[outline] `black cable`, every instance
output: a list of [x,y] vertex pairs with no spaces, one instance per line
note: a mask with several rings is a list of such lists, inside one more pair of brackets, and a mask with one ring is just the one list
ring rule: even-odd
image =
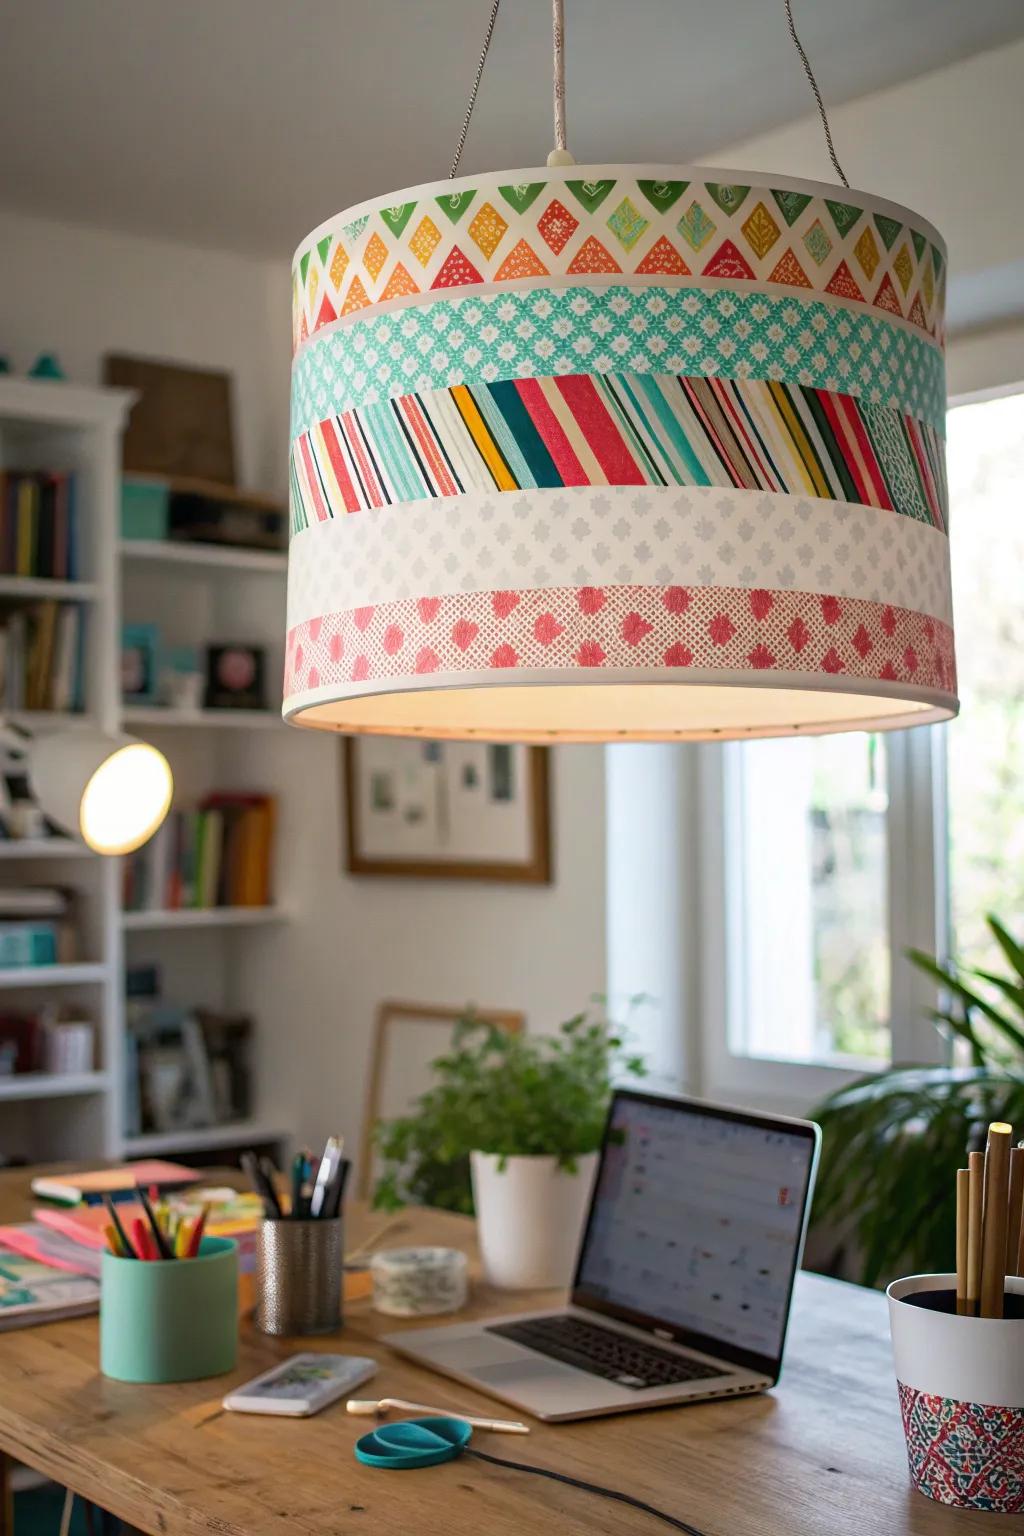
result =
[[461,1455],[473,1457],[498,1466],[541,1476],[633,1507],[662,1521],[689,1536],[705,1536],[699,1529],[672,1515],[648,1503],[623,1492],[611,1489],[549,1469],[534,1465],[517,1462],[465,1447]]

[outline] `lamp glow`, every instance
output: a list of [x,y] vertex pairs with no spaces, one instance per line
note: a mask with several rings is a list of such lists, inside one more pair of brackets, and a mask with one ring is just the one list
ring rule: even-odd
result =
[[133,742],[114,751],[93,773],[82,794],[79,821],[82,838],[93,851],[103,854],[124,854],[132,852],[149,839],[162,823],[170,807],[173,789],[172,775],[166,759],[154,746],[143,742]]

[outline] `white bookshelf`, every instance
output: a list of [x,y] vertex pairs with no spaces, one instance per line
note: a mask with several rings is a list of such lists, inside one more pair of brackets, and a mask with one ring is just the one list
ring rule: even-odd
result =
[[[118,872],[111,862],[98,859],[73,838],[0,843],[4,882],[60,883],[76,890],[81,918],[80,959],[77,963],[0,971],[0,989],[4,1010],[32,1012],[50,998],[93,1020],[96,1036],[96,1071],[79,1075],[27,1074],[0,1081],[0,1151],[36,1158],[88,1157],[114,1152],[119,1135],[121,1059],[121,932],[115,920]],[[121,433],[133,400],[131,392],[0,376],[0,468],[73,471],[75,475],[79,581],[0,576],[0,596],[5,606],[48,599],[85,604],[84,651],[84,711],[73,715],[24,710],[6,716],[36,734],[79,727],[117,728],[120,606],[116,538]]]
[[[78,963],[0,971],[3,1008],[33,1010],[48,996],[78,1008],[96,1024],[96,1070],[67,1077],[38,1072],[0,1079],[0,1151],[37,1160],[201,1151],[286,1140],[274,1117],[274,1086],[260,1075],[259,1034],[279,1022],[260,1015],[258,987],[247,985],[249,946],[275,946],[292,913],[282,906],[123,913],[120,861],[100,859],[72,838],[0,842],[3,882],[60,883],[78,891],[82,933]],[[0,603],[52,599],[86,604],[84,710],[79,716],[20,711],[15,718],[33,732],[97,725],[153,740],[170,757],[178,804],[189,805],[216,790],[274,790],[288,780],[279,760],[263,782],[266,733],[285,735],[278,696],[263,711],[183,710],[121,704],[120,637],[124,623],[155,623],[171,645],[240,642],[266,646],[271,693],[281,675],[286,556],[276,552],[120,539],[120,439],[133,399],[131,392],[0,376],[0,469],[71,469],[75,474],[81,581],[0,576]],[[219,1012],[253,1014],[256,1033],[252,1054],[253,1104],[251,1118],[221,1126],[129,1137],[124,1118],[125,966],[153,962],[163,977],[162,998]],[[280,837],[275,858],[278,893],[283,879]],[[246,745],[259,732],[260,751]]]
[[121,916],[122,929],[127,932],[145,932],[183,930],[207,928],[245,928],[287,922],[287,914],[280,906],[230,906],[165,910],[143,910],[123,912]]
[[281,728],[283,724],[280,714],[272,710],[249,710],[237,708],[187,710],[161,706],[127,705],[122,710],[121,718],[125,729],[215,729],[244,730]]

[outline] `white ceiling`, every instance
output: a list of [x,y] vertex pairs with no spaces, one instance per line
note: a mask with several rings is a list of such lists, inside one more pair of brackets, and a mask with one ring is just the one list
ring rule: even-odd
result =
[[[446,175],[490,8],[485,0],[1,0],[0,19],[0,206],[261,255],[288,256],[308,229],[351,202]],[[808,89],[787,34],[781,0],[567,0],[569,142],[579,160],[695,160],[719,146],[801,116],[812,108]],[[1006,0],[795,0],[797,23],[828,101],[844,101],[1024,34],[1024,3]],[[504,0],[462,167],[542,165],[550,144],[550,8],[546,0]]]

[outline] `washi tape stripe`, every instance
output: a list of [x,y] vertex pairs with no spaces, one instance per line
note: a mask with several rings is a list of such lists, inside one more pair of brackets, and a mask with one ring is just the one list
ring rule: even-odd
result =
[[946,528],[941,442],[928,425],[885,407],[863,405],[850,397],[783,383],[653,375],[616,374],[523,380],[429,392],[329,418],[295,441],[296,489],[306,523],[389,504],[488,490],[508,492],[527,488],[592,485],[718,485],[749,491],[777,491],[868,504]]
[[933,345],[871,313],[851,315],[825,299],[695,291],[684,299],[660,289],[636,290],[619,285],[601,289],[584,288],[472,298],[442,297],[400,314],[374,315],[311,342],[293,363],[292,437],[330,415],[381,400],[463,384],[617,372],[792,381],[902,410],[943,431],[946,405],[943,355]]

